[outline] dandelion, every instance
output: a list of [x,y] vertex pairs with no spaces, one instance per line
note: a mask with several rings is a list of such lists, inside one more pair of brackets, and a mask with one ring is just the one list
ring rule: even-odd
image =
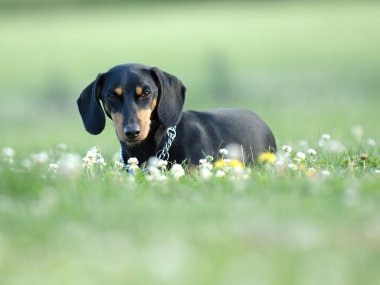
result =
[[290,163],[288,164],[288,168],[292,170],[293,171],[294,171],[298,170],[298,166],[296,164]]
[[299,161],[303,161],[307,158],[306,157],[305,153],[301,152],[297,152],[296,157],[298,160]]
[[221,178],[225,176],[227,174],[222,170],[217,170],[217,172],[215,174],[216,177]]
[[281,149],[283,149],[281,150],[289,154],[292,152],[292,147],[288,145],[284,145],[284,147],[283,145]]
[[200,169],[199,172],[200,177],[204,180],[207,180],[211,178],[212,177],[212,173],[208,168],[204,167]]
[[308,155],[312,156],[316,156],[317,155],[317,151],[314,149],[308,149],[307,152]]
[[183,165],[178,164],[174,164],[171,169],[170,172],[173,177],[177,179],[181,177],[185,174],[185,172],[182,166]]
[[265,153],[261,153],[258,158],[259,163],[263,164],[264,163],[268,163],[273,165],[276,161],[277,158],[275,154],[270,152],[263,152]]

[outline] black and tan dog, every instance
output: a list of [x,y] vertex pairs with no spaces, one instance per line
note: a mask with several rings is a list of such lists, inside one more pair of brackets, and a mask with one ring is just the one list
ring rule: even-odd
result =
[[[159,69],[139,64],[126,64],[113,67],[108,72],[99,74],[95,81],[84,89],[77,101],[80,113],[86,130],[93,135],[101,133],[105,126],[105,113],[113,121],[118,138],[121,144],[124,162],[130,157],[135,157],[141,162],[145,162],[165,146],[169,146],[169,162],[180,162],[187,160],[194,164],[207,155],[216,156],[219,149],[231,144],[240,145],[244,161],[251,162],[256,159],[261,152],[277,150],[274,137],[268,126],[254,113],[247,110],[233,109],[217,109],[206,112],[190,111],[183,112],[186,88],[178,78]],[[171,146],[167,144],[168,140],[167,129],[176,127],[176,136]]]

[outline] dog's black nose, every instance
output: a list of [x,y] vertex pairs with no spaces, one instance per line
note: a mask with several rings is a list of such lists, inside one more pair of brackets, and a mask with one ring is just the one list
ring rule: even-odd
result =
[[132,139],[133,139],[137,138],[140,133],[140,126],[137,124],[131,124],[133,125],[128,125],[124,127],[124,132],[127,138]]

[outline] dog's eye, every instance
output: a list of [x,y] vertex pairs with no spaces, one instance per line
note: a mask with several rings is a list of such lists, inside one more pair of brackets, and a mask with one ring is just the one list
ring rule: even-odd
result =
[[112,100],[116,100],[120,98],[121,97],[117,94],[113,92],[114,93],[110,93],[108,97],[108,99]]
[[149,90],[144,90],[143,92],[143,96],[149,96],[151,93],[151,91]]

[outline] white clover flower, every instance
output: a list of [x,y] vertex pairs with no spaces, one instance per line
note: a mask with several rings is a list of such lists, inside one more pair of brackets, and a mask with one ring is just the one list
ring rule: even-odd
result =
[[288,168],[294,171],[298,170],[298,166],[296,164],[290,163],[288,164]]
[[370,138],[367,139],[367,144],[371,147],[375,147],[376,145],[376,141],[374,139]]
[[171,169],[170,171],[171,175],[175,178],[178,178],[182,177],[185,173],[184,169],[183,169],[182,165],[178,164],[174,164]]
[[57,174],[57,171],[59,167],[59,165],[54,163],[50,163],[48,166],[48,171],[54,174]]
[[82,168],[91,168],[95,163],[95,159],[93,157],[85,156],[86,157],[82,158]]
[[15,150],[13,148],[9,147],[4,147],[2,150],[2,155],[4,158],[5,159],[13,159],[15,155]]
[[69,153],[65,153],[60,159],[58,163],[59,165],[59,172],[63,175],[69,177],[76,177],[80,172],[81,166],[81,162],[80,158],[77,154]]
[[230,171],[231,175],[238,176],[240,176],[244,174],[244,168],[243,168],[239,166],[236,166],[232,167]]
[[363,127],[360,125],[356,125],[351,128],[351,132],[355,139],[359,141],[361,140],[363,135],[364,131]]
[[204,167],[200,169],[199,172],[200,177],[204,180],[207,180],[211,178],[213,174],[212,173],[208,168],[207,168]]
[[209,155],[207,155],[206,158],[208,162],[212,162],[214,160],[213,156]]
[[330,172],[327,170],[322,170],[321,172],[322,176],[326,176],[324,177],[330,176]]
[[168,163],[168,161],[163,160],[159,159],[157,162],[157,168],[161,170],[162,171],[166,170]]
[[333,153],[341,153],[345,151],[345,147],[344,146],[340,141],[336,140],[330,140],[325,146],[326,151]]
[[221,178],[225,176],[227,174],[222,170],[218,170],[215,174],[216,177]]
[[115,161],[114,164],[114,168],[119,169],[120,170],[124,168],[123,164],[119,161]]
[[327,141],[331,139],[331,136],[328,134],[323,134],[321,137],[322,140]]
[[66,151],[67,149],[68,148],[66,144],[62,143],[61,143],[57,145],[57,148],[63,151]]
[[103,157],[98,157],[97,164],[98,164],[102,167],[106,166],[106,163]]
[[303,161],[307,158],[306,157],[305,153],[301,152],[297,152],[296,157],[296,159],[297,157],[299,161]]
[[307,152],[308,155],[312,156],[316,156],[317,154],[316,150],[312,149],[308,149]]
[[91,168],[95,165],[99,165],[102,169],[105,165],[106,167],[106,163],[100,152],[100,149],[96,146],[87,151],[85,158],[82,158],[82,167],[85,168]]
[[207,158],[205,159],[200,159],[199,162],[199,167],[202,168],[206,168],[210,170],[212,170],[213,166],[207,159]]
[[299,144],[300,148],[305,149],[309,147],[309,145],[307,141],[305,140],[300,140],[298,143],[298,146]]
[[292,147],[288,145],[284,145],[283,147],[282,145],[282,149],[281,147],[282,151],[283,151],[290,154],[291,152],[292,154]]
[[149,166],[148,168],[148,172],[149,174],[145,176],[146,180],[151,181],[157,181],[159,182],[164,181],[168,178],[166,176],[161,173],[161,172],[157,167],[153,166]]
[[27,159],[23,159],[21,162],[21,166],[25,168],[26,169],[30,170],[32,168],[33,164],[31,161],[32,160]]
[[230,158],[236,160],[242,161],[244,159],[243,154],[243,150],[241,145],[234,143],[230,144],[229,143],[226,147],[226,149],[228,153],[228,158]]
[[138,164],[138,159],[136,157],[132,157],[128,159],[127,163],[130,164]]
[[47,152],[41,152],[36,154],[32,154],[31,159],[32,157],[32,162],[35,164],[42,165],[47,163],[49,159]]
[[306,172],[305,171],[306,176],[310,177],[314,177],[315,173],[316,173],[316,171],[314,167],[309,167],[311,168],[308,168]]
[[132,171],[133,173],[137,171],[139,168],[140,167],[136,164],[129,164],[128,167],[128,171]]
[[223,148],[219,150],[219,152],[222,156],[227,155],[228,155],[229,152],[228,151],[226,148]]

